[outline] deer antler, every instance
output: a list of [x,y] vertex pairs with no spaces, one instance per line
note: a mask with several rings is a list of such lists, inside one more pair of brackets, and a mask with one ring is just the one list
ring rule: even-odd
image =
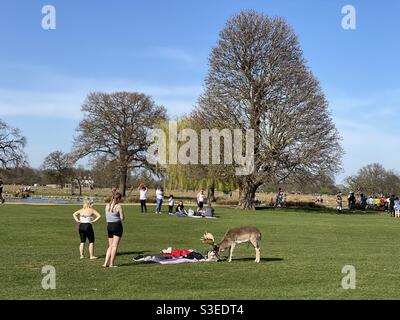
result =
[[214,245],[215,242],[214,237],[211,233],[205,232],[202,238],[200,238],[201,241],[206,244],[213,245]]

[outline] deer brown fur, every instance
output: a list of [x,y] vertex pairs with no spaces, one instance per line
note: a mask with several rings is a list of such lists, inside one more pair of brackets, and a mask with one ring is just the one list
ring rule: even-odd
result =
[[205,243],[209,244],[213,246],[213,250],[218,254],[222,252],[228,248],[230,248],[229,258],[228,261],[231,262],[234,249],[236,245],[241,243],[248,242],[252,244],[255,249],[256,253],[256,257],[255,262],[260,263],[260,248],[259,243],[261,239],[261,234],[260,230],[254,227],[241,227],[239,228],[235,228],[229,229],[226,233],[224,237],[219,243],[215,244],[214,236],[210,233],[205,233],[201,239]]

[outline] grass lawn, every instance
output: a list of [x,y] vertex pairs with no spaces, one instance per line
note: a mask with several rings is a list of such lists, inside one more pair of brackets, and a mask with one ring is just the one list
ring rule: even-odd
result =
[[[387,214],[343,215],[297,210],[271,210],[248,212],[225,208],[217,208],[218,220],[170,217],[165,214],[158,216],[153,213],[140,214],[138,206],[125,206],[126,217],[124,233],[116,263],[121,267],[113,269],[105,269],[101,267],[107,243],[105,220],[101,220],[95,225],[97,261],[80,260],[78,251],[79,237],[72,215],[77,206],[49,206],[1,205],[0,210],[1,219],[0,230],[0,275],[1,279],[0,299],[400,299],[400,243],[400,220],[392,219]],[[180,264],[176,265],[132,264],[132,256],[144,253],[156,253],[169,246],[181,249],[192,248],[203,252],[209,248],[198,240],[205,230],[212,232],[219,241],[228,227],[254,225],[262,231],[261,252],[261,264],[254,263],[254,249],[243,244],[236,247],[233,262]],[[42,275],[41,270],[44,265],[53,265],[56,269],[57,289],[45,290],[41,288]],[[356,268],[356,290],[345,290],[341,287],[342,267],[348,263]],[[103,207],[96,207],[102,213]]]

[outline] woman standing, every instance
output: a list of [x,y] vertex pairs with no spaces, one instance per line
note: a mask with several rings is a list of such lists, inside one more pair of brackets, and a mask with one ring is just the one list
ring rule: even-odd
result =
[[119,244],[123,233],[123,229],[122,222],[125,219],[122,207],[120,203],[122,196],[120,193],[116,192],[112,198],[109,204],[107,204],[105,210],[106,214],[107,228],[109,245],[106,254],[105,261],[102,267],[116,267],[114,264],[115,259]]
[[163,189],[161,187],[157,187],[156,192],[156,214],[161,214],[161,209],[163,201],[164,193]]
[[197,202],[198,206],[197,211],[198,212],[203,209],[205,197],[204,192],[205,191],[201,190],[200,191],[197,195]]
[[89,242],[89,251],[90,259],[98,259],[94,255],[94,245],[95,237],[93,228],[92,224],[98,221],[101,217],[100,213],[92,208],[93,202],[86,198],[83,204],[83,208],[73,213],[73,217],[75,221],[79,223],[80,247],[79,245],[80,259],[84,259],[84,248],[87,238]]
[[141,184],[138,189],[139,189],[139,195],[141,207],[141,213],[145,212],[146,213],[147,213],[146,198],[147,189],[144,184]]

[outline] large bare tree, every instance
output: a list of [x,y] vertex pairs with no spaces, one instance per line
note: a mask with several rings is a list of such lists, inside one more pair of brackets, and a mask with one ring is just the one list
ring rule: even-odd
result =
[[[240,192],[240,207],[247,209],[254,208],[254,198],[256,190],[265,182],[278,182],[294,176],[317,174],[321,172],[334,173],[340,168],[342,151],[339,134],[330,116],[327,102],[318,82],[306,65],[297,37],[291,27],[281,18],[273,18],[254,11],[244,11],[228,20],[220,36],[217,46],[212,50],[209,61],[209,72],[205,82],[205,91],[199,99],[198,107],[191,116],[205,128],[253,129],[255,138],[254,153],[254,172],[249,175],[236,177]],[[235,175],[234,167],[224,167],[224,174]]]
[[41,168],[49,177],[53,179],[64,189],[64,184],[72,178],[73,174],[73,161],[69,154],[65,153],[61,151],[57,150],[58,151],[51,152],[44,160],[41,166]]
[[17,167],[26,164],[26,155],[23,150],[26,144],[26,138],[22,135],[20,129],[11,127],[4,122],[0,118],[0,167],[5,168]]
[[147,132],[152,129],[156,123],[166,118],[166,111],[164,107],[156,105],[150,97],[144,94],[135,92],[117,92],[112,94],[102,93],[90,93],[87,97],[81,108],[84,116],[77,129],[78,135],[75,140],[74,155],[79,158],[92,154],[106,154],[110,160],[114,159],[118,161],[119,181],[120,179],[119,188],[124,196],[126,193],[126,188],[128,171],[134,168],[145,167],[150,167],[146,160],[145,153],[151,142],[147,140]]

